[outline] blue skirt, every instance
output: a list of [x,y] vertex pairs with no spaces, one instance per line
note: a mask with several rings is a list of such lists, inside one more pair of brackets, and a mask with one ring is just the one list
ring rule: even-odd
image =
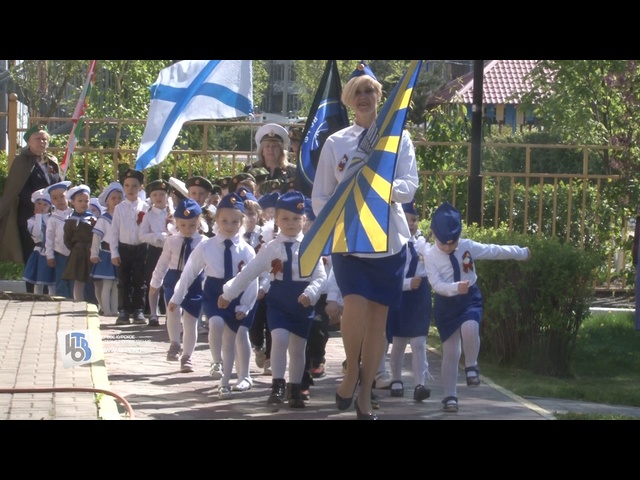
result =
[[117,280],[118,278],[117,267],[112,263],[111,259],[111,255],[110,251],[102,250],[102,248],[99,252],[99,257],[100,261],[96,264],[93,264],[91,271],[90,276],[95,279],[102,279]]
[[221,317],[229,328],[236,333],[241,325],[247,326],[249,328],[255,316],[255,307],[249,313],[242,321],[238,321],[235,316],[235,308],[240,304],[240,296],[235,299],[224,309],[220,309],[217,305],[218,298],[223,292],[223,286],[225,282],[224,279],[207,276],[204,284],[203,297],[203,309],[208,320],[213,316]]
[[467,294],[447,297],[436,294],[434,297],[434,319],[442,342],[446,341],[466,320],[473,320],[481,323],[483,311],[483,300],[480,290],[477,285],[473,285]]
[[31,284],[52,286],[56,284],[55,273],[55,268],[48,265],[46,256],[34,250],[29,257],[25,266],[22,279],[23,280]]
[[394,255],[374,258],[366,258],[340,254],[332,254],[332,266],[338,286],[343,297],[352,294],[360,295],[369,300],[391,307],[398,305],[401,296],[406,258],[406,244],[399,253]]
[[[203,301],[203,291],[202,284],[204,276],[202,272],[193,282],[188,289],[186,294],[180,306],[185,311],[196,318],[200,317]],[[175,269],[169,269],[165,275],[163,282],[164,295],[165,299],[165,304],[168,305],[174,293],[175,287],[183,271]]]
[[427,277],[423,277],[419,288],[415,290],[407,290],[402,292],[401,301],[397,308],[389,310],[386,329],[387,339],[390,343],[393,337],[408,337],[410,338],[428,335],[432,313],[432,296],[431,287],[428,281]]
[[267,325],[270,332],[277,328],[282,328],[305,339],[309,337],[311,328],[315,315],[313,306],[303,307],[297,300],[309,283],[304,281],[298,281],[286,282],[278,280],[274,280],[271,284],[266,300],[267,308]]

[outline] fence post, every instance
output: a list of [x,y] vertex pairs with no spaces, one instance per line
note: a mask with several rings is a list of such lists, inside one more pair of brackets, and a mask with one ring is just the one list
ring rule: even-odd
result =
[[8,169],[10,168],[14,158],[17,154],[17,117],[18,115],[17,96],[14,92],[9,95],[8,111],[7,115],[8,125]]

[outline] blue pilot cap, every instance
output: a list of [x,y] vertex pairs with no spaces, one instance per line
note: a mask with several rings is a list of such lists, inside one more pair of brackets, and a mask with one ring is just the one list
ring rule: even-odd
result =
[[403,203],[402,206],[403,211],[406,213],[412,214],[418,216],[419,214],[416,207],[416,203],[415,200],[410,201],[412,202]]
[[245,213],[245,209],[244,205],[243,198],[236,193],[232,192],[223,197],[220,201],[217,208],[218,211],[223,208],[227,208],[239,210],[244,214]]
[[459,211],[454,206],[447,202],[442,203],[432,215],[431,224],[431,228],[436,238],[443,244],[451,244],[458,240],[461,234],[462,227],[461,216]]
[[296,214],[304,215],[304,211],[305,199],[304,195],[298,191],[288,191],[279,197],[276,203],[276,209],[284,209]]
[[271,208],[275,208],[277,201],[280,196],[279,191],[274,191],[267,194],[261,196],[258,202],[262,209]]
[[352,73],[349,78],[350,81],[350,79],[358,76],[367,75],[371,77],[375,80],[377,80],[377,79],[370,67],[368,66],[364,60],[362,60],[357,66],[355,70]]
[[186,219],[190,219],[195,217],[201,214],[202,210],[198,203],[191,199],[180,200],[173,214],[174,218]]
[[305,197],[304,210],[305,215],[308,220],[313,221],[317,218],[313,211],[311,198],[307,197]]

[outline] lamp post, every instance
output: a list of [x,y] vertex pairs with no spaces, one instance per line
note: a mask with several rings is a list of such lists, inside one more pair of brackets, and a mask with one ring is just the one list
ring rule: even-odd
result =
[[482,122],[483,104],[483,78],[484,60],[474,60],[474,79],[473,88],[472,121],[471,158],[470,158],[467,203],[467,224],[470,225],[474,223],[481,224],[482,204],[482,191],[481,158]]

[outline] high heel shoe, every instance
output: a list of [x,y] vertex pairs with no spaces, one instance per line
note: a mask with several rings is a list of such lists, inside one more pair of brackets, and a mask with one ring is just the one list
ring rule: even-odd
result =
[[336,392],[335,396],[335,400],[337,409],[342,410],[346,410],[350,407],[353,400],[353,396],[348,398],[344,398],[342,397]]
[[376,414],[372,413],[362,413],[358,404],[357,397],[354,403],[357,416],[357,420],[379,420],[379,418]]
[[360,382],[360,371],[358,374],[358,379],[355,386],[351,397],[347,398],[342,397],[336,392],[335,396],[336,408],[340,410],[347,410],[351,406],[356,389]]

